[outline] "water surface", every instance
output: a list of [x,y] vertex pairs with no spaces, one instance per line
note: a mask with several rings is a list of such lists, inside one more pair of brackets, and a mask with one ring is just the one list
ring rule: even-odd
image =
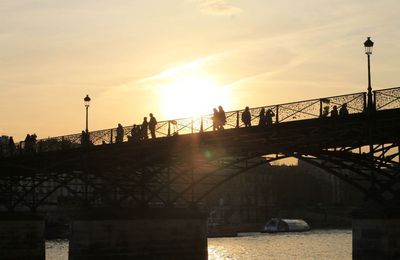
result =
[[265,259],[341,259],[352,259],[352,234],[351,230],[318,230],[304,233],[289,233],[267,234],[261,233],[232,238],[208,238],[208,246],[209,260],[230,259],[244,259],[248,260]]
[[[280,233],[276,234],[254,233],[241,234],[240,236],[231,238],[208,238],[208,244],[209,260],[236,259],[254,260],[275,259],[351,259],[352,255],[352,234],[351,230],[315,230],[310,232],[300,233]],[[53,240],[46,242],[46,260],[68,260],[68,240]]]

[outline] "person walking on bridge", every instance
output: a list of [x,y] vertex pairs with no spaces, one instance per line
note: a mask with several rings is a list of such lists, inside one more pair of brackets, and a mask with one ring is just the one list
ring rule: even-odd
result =
[[121,124],[119,123],[117,128],[116,131],[116,143],[122,143],[123,141],[124,134],[124,130]]
[[148,138],[148,126],[149,124],[147,120],[147,116],[146,118],[145,116],[141,126],[141,134],[142,138],[140,139],[147,140]]
[[225,128],[223,127],[226,123],[226,117],[225,112],[222,107],[223,106],[219,106],[218,109],[219,109],[218,111],[219,121],[218,130],[222,130]]
[[14,141],[12,136],[10,136],[8,142],[8,151],[10,156],[14,156],[15,151],[16,149]]
[[263,108],[260,110],[259,117],[259,122],[258,126],[264,126],[266,125],[266,121],[265,108]]
[[24,141],[24,148],[27,153],[32,153],[33,151],[33,142],[32,142],[33,140],[31,135],[29,134],[28,133]]
[[268,126],[272,125],[273,121],[272,119],[275,115],[271,109],[269,109],[266,111],[265,118],[265,122],[267,126]]
[[89,139],[90,141],[89,134],[89,133],[83,130],[82,129],[81,136],[81,145],[85,147],[89,145]]
[[347,117],[349,114],[347,107],[347,103],[344,103],[340,109],[339,112],[339,116],[342,117]]
[[218,130],[219,126],[220,123],[218,122],[220,121],[219,118],[218,110],[215,108],[213,108],[213,114],[212,118],[213,126],[213,131]]
[[139,126],[135,124],[132,127],[131,132],[131,136],[130,140],[136,142],[140,140],[140,126]]
[[246,106],[246,107],[242,114],[241,119],[245,126],[246,127],[251,127],[251,114],[248,106]]
[[150,116],[149,127],[151,134],[152,139],[155,139],[156,137],[156,129],[157,121],[155,117],[154,117],[152,113],[150,113],[149,116]]
[[330,113],[330,117],[333,118],[337,118],[339,116],[337,107],[338,106],[334,105],[332,111]]

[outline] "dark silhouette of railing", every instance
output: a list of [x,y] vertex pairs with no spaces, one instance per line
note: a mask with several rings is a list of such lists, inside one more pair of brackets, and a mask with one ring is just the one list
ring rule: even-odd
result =
[[[252,108],[250,109],[251,117],[251,122],[253,126],[258,125],[259,115],[261,108],[271,109],[274,113],[273,123],[282,123],[291,121],[311,119],[322,117],[324,108],[328,107],[330,112],[335,105],[339,110],[346,102],[349,114],[361,113],[366,111],[367,101],[365,92],[356,93],[308,100],[296,102]],[[157,138],[164,137],[213,131],[212,114],[202,116],[177,119],[158,122],[156,130]],[[38,140],[36,146],[36,151],[39,152],[53,151],[81,147],[81,133],[42,139]],[[383,110],[387,109],[400,108],[400,87],[393,88],[374,91],[374,105],[376,110]],[[101,130],[89,132],[90,143],[94,145],[109,144],[114,143],[117,135],[116,128]],[[226,111],[226,121],[225,129],[230,129],[244,127],[241,117],[243,110]],[[133,126],[125,126],[123,142],[127,142]],[[24,142],[20,142],[20,150],[24,150]]]

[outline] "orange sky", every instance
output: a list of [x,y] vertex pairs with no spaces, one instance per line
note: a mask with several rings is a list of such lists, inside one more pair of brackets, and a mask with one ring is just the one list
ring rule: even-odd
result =
[[367,85],[366,56],[362,45],[368,35],[376,42],[372,58],[373,88],[398,87],[400,71],[400,22],[398,18],[400,2],[396,0],[373,1],[369,0],[306,0],[302,1],[252,0],[148,0],[144,1],[116,0],[111,1],[101,0],[1,0],[0,5],[0,105],[1,117],[0,134],[13,135],[18,141],[28,133],[36,133],[39,138],[80,132],[85,127],[83,98],[88,93],[92,99],[90,110],[90,130],[116,127],[117,123],[128,125],[141,122],[142,118],[152,111],[159,121],[201,113],[211,113],[212,107],[221,104],[227,110],[240,109],[247,105],[251,107],[319,97],[364,91]]

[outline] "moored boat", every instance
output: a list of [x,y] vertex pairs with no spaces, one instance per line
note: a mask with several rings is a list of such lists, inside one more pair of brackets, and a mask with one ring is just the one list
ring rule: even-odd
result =
[[310,227],[307,222],[301,219],[286,219],[272,218],[271,220],[267,222],[262,231],[271,233],[278,232],[300,232],[309,231]]

